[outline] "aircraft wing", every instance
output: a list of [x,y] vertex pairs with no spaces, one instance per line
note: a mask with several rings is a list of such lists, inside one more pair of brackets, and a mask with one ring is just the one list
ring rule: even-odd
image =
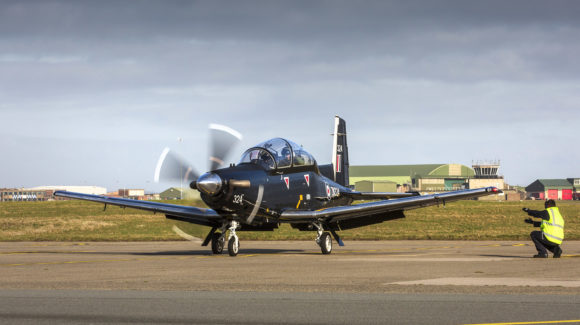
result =
[[369,200],[390,199],[401,198],[415,196],[421,195],[417,192],[407,192],[403,193],[397,192],[363,192],[354,191],[350,192],[341,192],[341,193],[354,199],[355,200]]
[[158,202],[145,201],[94,195],[64,191],[56,191],[53,195],[60,197],[64,197],[102,203],[106,205],[114,205],[123,207],[127,207],[165,214],[168,218],[186,221],[209,226],[213,226],[217,224],[221,224],[222,217],[214,210],[173,204],[169,204]]
[[366,218],[372,218],[381,222],[385,220],[402,217],[402,211],[411,209],[424,207],[441,204],[448,202],[501,193],[496,187],[488,187],[486,188],[472,189],[448,192],[436,194],[405,197],[396,199],[378,201],[346,206],[331,207],[314,211],[300,210],[287,210],[282,213],[280,217],[280,221],[291,222],[304,222],[321,219],[328,223],[334,223],[344,221]]

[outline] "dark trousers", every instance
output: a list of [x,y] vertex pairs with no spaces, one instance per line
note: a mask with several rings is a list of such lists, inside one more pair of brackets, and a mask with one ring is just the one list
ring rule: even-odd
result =
[[554,253],[556,248],[560,246],[556,244],[551,242],[545,238],[542,232],[543,231],[532,231],[530,235],[531,238],[535,245],[537,250],[540,255],[548,255],[547,250],[548,250],[553,253]]

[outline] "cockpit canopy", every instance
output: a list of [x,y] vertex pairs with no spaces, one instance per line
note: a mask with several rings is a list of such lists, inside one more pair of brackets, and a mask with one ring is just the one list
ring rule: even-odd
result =
[[290,168],[290,167],[313,166],[316,164],[315,159],[306,151],[300,146],[290,141],[280,138],[274,138],[259,144],[247,150],[242,156],[238,164],[249,163],[258,164],[268,170]]

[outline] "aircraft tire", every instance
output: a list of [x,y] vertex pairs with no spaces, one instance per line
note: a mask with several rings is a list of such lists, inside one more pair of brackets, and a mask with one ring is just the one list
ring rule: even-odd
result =
[[231,237],[228,242],[228,251],[229,255],[233,257],[238,255],[239,249],[239,240],[235,237]]
[[211,246],[213,255],[214,254],[222,254],[225,242],[225,238],[221,240],[220,241],[221,233],[217,232],[212,235]]
[[321,235],[320,240],[320,245],[322,253],[326,255],[326,254],[330,254],[332,250],[332,238],[330,234],[331,233],[325,232]]

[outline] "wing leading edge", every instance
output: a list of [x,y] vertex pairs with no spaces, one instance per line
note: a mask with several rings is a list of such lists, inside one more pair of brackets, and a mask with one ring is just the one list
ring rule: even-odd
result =
[[417,192],[406,192],[402,193],[396,192],[361,192],[353,191],[351,192],[341,192],[341,193],[354,199],[355,200],[369,200],[388,199],[392,199],[408,197],[421,195]]
[[128,199],[86,194],[64,191],[56,191],[53,195],[60,197],[64,197],[102,203],[106,205],[111,205],[134,208],[153,212],[166,214],[168,217],[172,216],[182,220],[204,225],[212,226],[221,221],[222,217],[214,210],[201,208],[156,202],[147,201],[143,201]]
[[[296,223],[305,223],[323,219],[326,224],[336,224],[340,228],[345,229],[382,222],[391,219],[404,217],[403,211],[418,208],[441,204],[454,201],[501,193],[496,187],[483,188],[457,191],[428,195],[416,195],[388,200],[384,200],[353,205],[332,207],[315,211],[305,210],[287,210],[281,213],[279,222]],[[221,225],[223,218],[215,210],[156,202],[127,199],[63,191],[55,191],[55,196],[84,200],[123,207],[127,207],[165,214],[169,218],[214,227]]]
[[502,193],[495,187],[482,188],[457,191],[429,195],[405,197],[396,199],[364,203],[355,205],[332,207],[315,211],[295,210],[287,210],[282,213],[280,217],[280,221],[291,222],[302,222],[311,221],[314,219],[324,219],[327,223],[331,223],[346,220],[372,216],[380,217],[382,215],[387,216],[396,211],[400,212],[406,210],[430,206],[458,200],[469,199],[488,195]]

